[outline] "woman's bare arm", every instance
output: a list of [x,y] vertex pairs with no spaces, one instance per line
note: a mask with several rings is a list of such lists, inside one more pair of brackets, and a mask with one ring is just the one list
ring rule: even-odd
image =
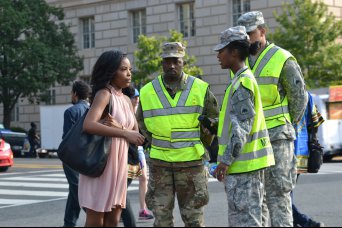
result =
[[83,126],[83,130],[88,133],[91,134],[102,135],[100,136],[117,137],[126,138],[126,133],[124,130],[117,128],[113,128],[105,125],[101,123],[100,122],[102,115],[106,107],[109,102],[111,94],[108,90],[100,90],[96,95],[85,119]]
[[111,127],[105,125],[100,121],[104,110],[109,102],[111,94],[108,90],[103,89],[98,92],[95,97],[91,107],[86,116],[83,126],[83,130],[88,133],[98,135],[112,137],[122,138],[126,139],[130,143],[138,145],[142,145],[144,141],[144,137],[136,131],[132,130],[122,129]]

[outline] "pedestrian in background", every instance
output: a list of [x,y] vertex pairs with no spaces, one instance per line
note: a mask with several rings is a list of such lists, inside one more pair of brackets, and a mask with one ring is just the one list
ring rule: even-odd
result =
[[204,115],[214,119],[218,117],[218,110],[216,98],[210,91],[207,83],[183,72],[185,51],[185,47],[179,42],[163,43],[162,52],[162,62],[163,74],[159,76],[140,90],[140,103],[137,113],[137,117],[140,128],[151,144],[151,149],[149,155],[150,172],[146,200],[147,207],[152,211],[155,218],[154,227],[173,227],[173,212],[176,195],[177,197],[182,219],[186,227],[204,227],[204,207],[209,201],[207,186],[208,176],[203,163],[203,158],[206,154],[205,149],[200,139],[201,135],[201,128],[198,116]]
[[274,165],[274,159],[264,116],[258,85],[252,73],[244,63],[250,52],[256,51],[250,47],[249,39],[244,26],[238,26],[227,29],[221,33],[220,43],[213,49],[218,52],[217,57],[221,65],[221,69],[230,69],[234,75],[233,80],[226,90],[219,117],[218,136],[218,142],[219,146],[218,159],[219,164],[214,173],[219,181],[224,181],[228,202],[228,218],[230,227],[262,227],[262,206],[264,191],[264,169]]
[[[91,92],[90,86],[86,83],[82,81],[74,81],[72,85],[71,96],[71,101],[73,106],[67,109],[64,113],[63,135],[62,138],[64,138],[71,128],[83,115],[89,107],[89,101],[88,99]],[[79,173],[69,167],[63,163],[63,169],[67,180],[69,185],[69,192],[66,205],[64,219],[64,227],[75,227],[80,213],[80,209],[78,198],[78,191]]]
[[[325,121],[321,115],[314,104],[313,99],[310,93],[308,93],[308,103],[305,112],[301,120],[298,124],[295,124],[296,133],[295,148],[295,154],[297,158],[297,168],[298,166],[297,183],[300,174],[307,173],[308,169],[308,159],[311,153],[309,145],[319,145],[317,138],[318,127]],[[324,227],[324,223],[315,221],[311,218],[305,214],[301,213],[295,205],[294,200],[294,193],[292,190],[291,195],[292,199],[293,221],[293,227]]]
[[[132,79],[130,62],[126,55],[120,51],[106,51],[98,59],[93,69],[91,81],[92,91],[91,107],[85,119],[83,127],[84,131],[90,134],[112,137],[112,141],[109,156],[106,166],[102,175],[96,178],[80,175],[79,186],[79,198],[80,206],[86,209],[86,226],[94,226],[98,227],[107,226],[117,226],[119,222],[122,208],[126,208],[127,180],[127,155],[129,143],[138,145],[142,145],[144,141],[144,137],[138,132],[138,126],[135,119],[133,108],[129,99],[122,93],[122,89],[129,86]],[[105,119],[108,115],[121,125],[121,129],[105,125],[101,120]],[[110,114],[107,112],[110,100],[113,108]]]
[[[140,168],[138,151],[137,152],[137,147],[134,145],[130,144],[129,146],[128,155],[128,166],[131,167],[139,167],[138,169],[136,168],[132,170],[137,171],[135,172],[131,172],[133,171],[129,168],[128,167],[127,187],[128,188],[136,177],[137,173],[136,172],[139,172]],[[130,201],[128,197],[128,193],[127,192],[126,203],[126,208],[122,210],[121,218],[124,225],[124,227],[136,227],[136,221]]]
[[[138,214],[139,220],[149,220],[154,218],[151,212],[147,209],[145,201],[145,196],[146,196],[148,180],[147,173],[147,167],[145,155],[143,146],[139,146],[138,149],[139,158],[141,170],[141,175],[137,178],[139,178],[139,197],[140,209]],[[131,90],[126,93],[130,98],[136,114],[140,101],[139,95],[140,96],[139,92],[136,88],[132,87],[128,87],[127,90]]]
[[296,179],[296,158],[294,154],[294,148],[295,132],[293,124],[299,122],[303,115],[307,104],[307,96],[304,81],[301,70],[294,56],[289,52],[275,45],[268,42],[266,37],[267,31],[262,12],[256,11],[243,14],[238,20],[238,24],[244,26],[250,38],[250,42],[258,48],[256,54],[250,54],[247,63],[247,65],[251,70],[257,80],[260,92],[267,126],[275,158],[275,166],[271,167],[265,171],[265,182],[266,197],[264,215],[264,226],[268,224],[267,208],[268,208],[272,227],[290,227],[293,225],[291,197],[290,194],[295,185]]
[[[133,172],[135,170],[141,173],[140,170],[140,164],[138,151],[137,147],[134,145],[130,144],[129,146],[128,155],[128,173],[127,186],[129,187],[132,182],[136,177],[137,173]],[[136,227],[136,223],[135,218],[128,196],[126,198],[126,208],[122,210],[122,215],[121,215],[124,226],[125,227]],[[133,98],[135,94],[135,90],[134,87],[130,86],[128,87],[123,89],[123,94],[130,98],[134,112],[136,111],[135,103],[134,103],[132,98]],[[139,169],[134,169],[130,169],[130,167],[139,167]],[[116,126],[119,127],[120,129],[120,126]],[[115,124],[118,125],[118,123]]]
[[38,134],[37,133],[37,125],[33,122],[30,123],[31,127],[28,132],[28,139],[30,144],[30,148],[29,152],[28,157],[35,158],[37,157],[37,153],[36,150],[37,148],[40,144],[40,138]]

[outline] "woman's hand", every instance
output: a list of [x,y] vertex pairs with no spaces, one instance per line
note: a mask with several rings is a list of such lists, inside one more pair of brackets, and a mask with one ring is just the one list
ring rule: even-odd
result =
[[105,117],[105,118],[100,121],[103,124],[107,126],[116,128],[123,129],[123,126],[119,123],[109,114]]
[[125,137],[126,140],[130,143],[134,144],[138,146],[143,145],[145,138],[145,137],[138,132],[133,130],[126,130]]
[[[133,130],[125,130],[124,138],[130,143],[134,144],[138,146],[143,145],[145,138],[145,137],[138,132]],[[103,124],[107,126],[122,129],[124,129],[124,127],[119,123],[109,114],[105,118],[100,121]]]

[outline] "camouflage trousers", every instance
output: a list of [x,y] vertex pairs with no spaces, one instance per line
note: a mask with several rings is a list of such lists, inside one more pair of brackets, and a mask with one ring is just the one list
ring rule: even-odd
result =
[[175,196],[177,196],[179,206],[182,219],[186,227],[204,227],[204,206],[209,202],[209,195],[207,187],[208,175],[204,166],[186,167],[160,167],[153,164],[150,168],[150,176],[147,193],[145,198],[147,206],[153,213],[155,218],[154,225],[156,227],[173,227],[174,225],[173,211],[175,202]]
[[294,189],[296,181],[296,175],[297,171],[296,166],[296,158],[294,154],[294,144],[292,140],[279,140],[272,142],[275,160],[275,166],[270,167],[265,170],[265,200],[263,206],[263,225],[266,226],[269,224],[268,219],[268,215],[270,219],[270,224],[273,227],[293,227],[292,202],[290,194],[293,189]]
[[230,227],[262,227],[262,205],[264,194],[264,170],[259,170],[253,172],[240,174],[230,175],[225,176],[225,190],[227,195],[228,203],[228,221]]

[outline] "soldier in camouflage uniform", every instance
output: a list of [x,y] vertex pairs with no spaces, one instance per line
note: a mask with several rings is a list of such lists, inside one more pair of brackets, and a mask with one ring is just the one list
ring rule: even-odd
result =
[[218,58],[222,69],[230,69],[234,75],[232,82],[227,88],[220,113],[218,130],[219,150],[219,156],[218,160],[220,163],[214,173],[220,182],[224,179],[228,202],[228,215],[229,225],[233,227],[262,227],[262,205],[264,193],[264,169],[274,164],[274,159],[262,107],[261,99],[257,83],[252,73],[244,63],[249,54],[250,50],[249,39],[244,26],[238,26],[230,28],[221,33],[221,43],[213,49],[218,52]]
[[[290,192],[292,191],[295,185],[296,177],[296,159],[294,153],[295,130],[292,124],[299,122],[304,113],[308,98],[306,93],[304,80],[299,66],[292,54],[281,48],[270,43],[266,39],[266,27],[262,13],[258,11],[254,11],[242,15],[238,20],[238,24],[246,27],[246,30],[249,35],[252,44],[259,48],[257,54],[249,56],[247,63],[257,79],[260,88],[267,125],[274,153],[276,165],[265,172],[265,177],[266,203],[268,208],[272,226],[278,227],[283,226],[291,227],[293,224]],[[264,219],[264,225],[269,224]],[[266,219],[268,215],[264,214],[264,218]]]
[[210,90],[207,83],[183,72],[185,48],[180,42],[164,43],[162,56],[163,74],[143,87],[140,94],[140,105],[137,112],[137,118],[141,131],[151,143],[151,149],[149,153],[150,177],[146,199],[147,206],[153,213],[155,218],[154,227],[173,227],[173,213],[175,198],[177,196],[179,206],[182,219],[186,227],[204,227],[204,206],[209,202],[209,196],[207,188],[208,175],[202,160],[206,153],[200,138],[204,136],[198,118],[201,114],[213,119],[218,118],[218,105],[216,99]]

